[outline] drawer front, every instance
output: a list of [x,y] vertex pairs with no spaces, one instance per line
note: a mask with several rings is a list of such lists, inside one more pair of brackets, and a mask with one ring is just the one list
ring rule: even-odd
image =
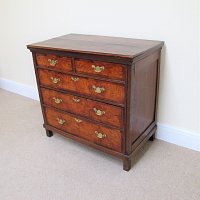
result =
[[121,132],[118,130],[106,128],[106,127],[93,124],[75,117],[69,114],[64,113],[53,110],[55,109],[45,108],[45,112],[48,124],[59,129],[70,133],[78,136],[94,143],[108,148],[116,151],[121,152]]
[[37,65],[41,67],[45,67],[58,70],[67,71],[72,71],[72,59],[68,57],[61,57],[53,55],[46,55],[40,54],[36,54],[36,57]]
[[103,103],[76,96],[55,91],[43,88],[41,88],[42,96],[44,103],[44,104],[58,108],[64,110],[69,111],[73,113],[87,117],[91,119],[115,126],[119,128],[122,127],[123,119],[123,108],[118,107]]
[[89,60],[77,59],[75,60],[75,64],[76,72],[79,73],[88,74],[100,76],[110,78],[122,80],[125,80],[125,66],[119,64],[104,62],[96,61]]
[[125,90],[124,86],[119,84],[102,81],[86,78],[73,76],[55,72],[51,71],[38,69],[39,76],[40,82],[41,85],[50,86],[50,87],[72,91],[80,94],[84,94],[92,96],[101,99],[111,100],[110,101],[122,104],[124,103],[125,94],[124,90]]

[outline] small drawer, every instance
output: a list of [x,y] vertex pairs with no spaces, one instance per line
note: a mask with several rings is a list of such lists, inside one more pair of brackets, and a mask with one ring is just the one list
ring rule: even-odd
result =
[[75,65],[76,71],[77,73],[88,74],[93,75],[100,76],[113,79],[125,80],[125,66],[124,66],[120,64],[111,63],[105,62],[89,60],[77,59],[75,61]]
[[78,136],[94,143],[108,148],[116,151],[121,152],[121,138],[122,138],[120,130],[107,128],[106,127],[97,125],[86,121],[81,119],[77,116],[73,116],[69,114],[61,112],[59,112],[53,109],[49,108],[45,108],[45,112],[47,121],[48,124],[56,128],[70,133]]
[[61,57],[54,55],[50,55],[36,54],[36,57],[37,65],[41,67],[45,67],[58,70],[65,71],[72,71],[72,59],[68,57]]
[[54,88],[71,91],[81,94],[83,94],[91,96],[99,99],[103,99],[107,100],[121,104],[124,104],[125,94],[125,89],[124,85],[108,82],[92,79],[81,77],[68,75],[51,71],[46,70],[38,69],[39,79],[41,85],[48,86]]
[[42,96],[43,101],[45,105],[51,106],[74,113],[75,114],[81,115],[85,117],[111,125],[120,128],[123,126],[123,108],[95,101],[81,97],[78,97],[70,94],[66,94],[52,90],[41,88]]

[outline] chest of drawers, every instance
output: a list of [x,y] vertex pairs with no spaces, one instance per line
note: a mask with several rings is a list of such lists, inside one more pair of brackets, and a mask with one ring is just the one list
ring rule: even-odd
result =
[[55,132],[67,137],[95,148],[115,156],[123,160],[123,169],[127,171],[131,168],[131,161],[134,157],[137,151],[149,140],[153,140],[155,136],[156,126],[156,114],[158,94],[160,52],[164,42],[145,40],[99,36],[94,36],[74,34],[70,34],[59,37],[26,46],[32,53],[36,77],[46,132],[49,137]]

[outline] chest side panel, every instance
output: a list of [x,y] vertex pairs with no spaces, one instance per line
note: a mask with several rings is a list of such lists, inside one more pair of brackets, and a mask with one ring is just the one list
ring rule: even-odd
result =
[[131,70],[130,81],[130,85],[129,89],[130,95],[128,103],[128,120],[127,145],[127,151],[130,153],[145,136],[143,133],[151,124],[155,122],[156,107],[157,89],[158,76],[159,66],[159,50],[134,64]]

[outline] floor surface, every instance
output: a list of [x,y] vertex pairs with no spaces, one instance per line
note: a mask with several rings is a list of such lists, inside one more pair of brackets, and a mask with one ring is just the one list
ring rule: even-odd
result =
[[45,132],[42,126],[43,122],[39,102],[0,89],[0,200],[200,200],[200,153],[158,140],[152,142],[148,142],[141,151],[137,155],[136,162],[129,172],[122,171],[122,161],[113,157],[63,137],[57,134],[50,138],[46,137]]

